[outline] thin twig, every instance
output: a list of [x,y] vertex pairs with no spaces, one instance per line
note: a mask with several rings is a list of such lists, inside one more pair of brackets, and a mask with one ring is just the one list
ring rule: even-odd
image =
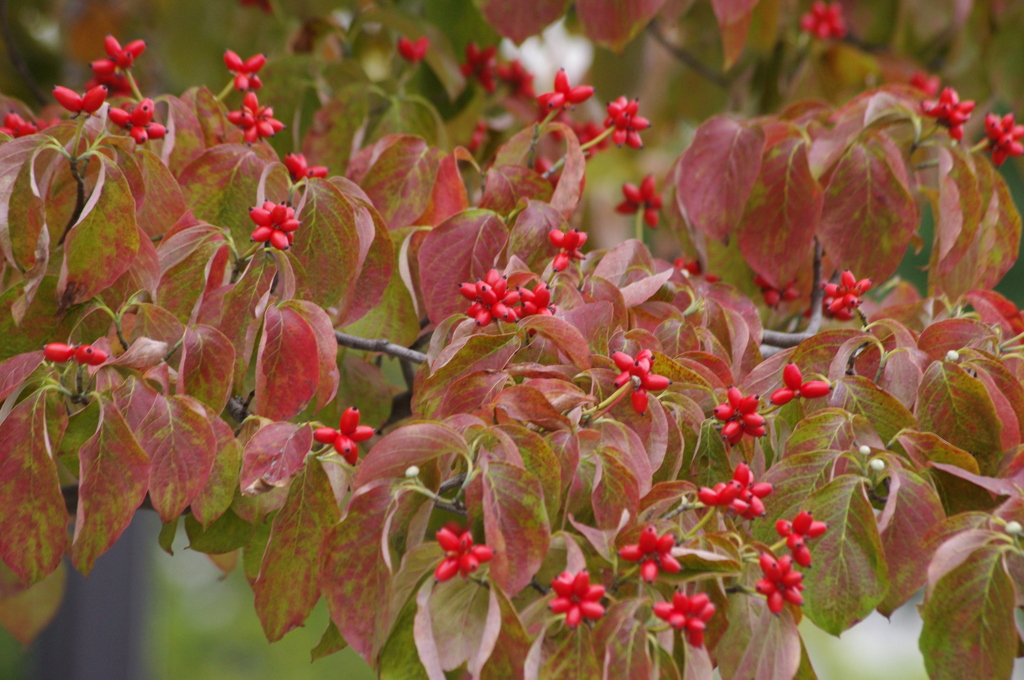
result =
[[661,26],[657,20],[652,20],[648,25],[647,29],[654,39],[659,43],[676,58],[699,75],[713,84],[725,89],[729,88],[729,82],[727,78],[707,66],[687,50],[672,43],[661,31]]
[[822,321],[822,304],[824,293],[822,274],[822,263],[823,251],[819,241],[815,238],[814,249],[813,277],[814,281],[811,296],[811,312],[806,331],[795,333],[790,333],[765,330],[762,336],[762,342],[769,347],[784,348],[793,347],[814,336],[819,331]]
[[426,362],[426,354],[392,343],[385,339],[370,339],[362,338],[335,331],[335,336],[338,344],[350,348],[383,353],[418,364]]
[[48,101],[46,96],[33,77],[24,58],[16,48],[9,22],[7,0],[0,0],[0,32],[7,47],[8,57],[11,63],[22,77],[35,100],[41,105],[45,105]]
[[461,486],[464,482],[466,477],[465,473],[460,473],[454,477],[441,483],[438,492],[440,494],[446,493],[451,490]]
[[467,516],[467,510],[463,506],[438,499],[434,501],[434,506],[439,509],[454,513],[464,517]]

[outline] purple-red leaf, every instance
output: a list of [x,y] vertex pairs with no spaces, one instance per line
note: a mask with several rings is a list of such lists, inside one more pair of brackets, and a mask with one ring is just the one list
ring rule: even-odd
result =
[[300,426],[285,422],[276,422],[262,428],[253,435],[244,448],[239,482],[243,493],[254,495],[268,491],[272,488],[286,486],[291,479],[301,468],[312,445],[312,430],[308,424]]
[[629,41],[642,30],[661,8],[666,0],[576,0],[576,11],[588,37],[598,44],[616,52],[621,52]]
[[232,377],[230,371],[226,369],[234,365],[235,351],[231,342],[223,333],[211,326],[200,324],[189,328],[185,332],[181,348],[181,358],[178,370],[178,391],[199,400],[214,413],[219,414],[224,408],[231,394]]
[[320,384],[320,360],[318,336],[303,315],[287,306],[278,307],[270,304],[265,311],[264,326],[257,357],[255,397],[252,412],[273,420],[287,420],[302,411],[317,394]]

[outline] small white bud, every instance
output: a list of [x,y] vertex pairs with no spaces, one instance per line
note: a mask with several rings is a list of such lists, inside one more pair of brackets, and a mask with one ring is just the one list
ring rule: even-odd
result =
[[1005,525],[1005,530],[1008,534],[1015,535],[1019,535],[1024,532],[1024,528],[1019,522],[1015,521],[1010,521]]
[[960,357],[958,352],[954,350],[949,350],[946,355],[946,361],[951,362],[957,362]]
[[858,450],[860,454],[865,456],[870,455],[871,451],[870,447],[866,445],[861,445]]
[[878,472],[882,471],[885,467],[885,463],[882,459],[878,458],[874,458],[869,462],[869,466],[873,471]]
[[405,472],[405,478],[416,478],[420,473],[420,469],[414,465],[407,468]]

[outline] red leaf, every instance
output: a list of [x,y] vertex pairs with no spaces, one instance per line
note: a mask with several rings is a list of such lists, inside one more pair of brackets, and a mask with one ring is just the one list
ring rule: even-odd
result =
[[838,267],[852,270],[858,277],[884,281],[893,274],[902,260],[918,223],[919,216],[917,206],[911,194],[901,153],[892,141],[880,134],[866,133],[851,144],[832,172],[826,191],[818,235],[825,250]]
[[530,200],[526,207],[518,216],[509,234],[508,247],[509,257],[516,256],[532,269],[541,269],[540,265],[551,259],[559,251],[549,242],[548,233],[553,229],[568,230],[565,220],[560,213],[547,203]]
[[807,158],[807,145],[799,134],[784,137],[765,149],[758,178],[753,187],[737,235],[740,251],[753,269],[775,287],[782,288],[792,280],[800,270],[808,266],[810,249],[822,210],[823,196],[821,187],[811,174]]
[[440,161],[430,200],[424,213],[416,220],[416,224],[434,226],[439,224],[456,214],[469,208],[469,203],[466,188],[458,168],[458,161],[461,155],[456,151],[442,157]]
[[549,129],[560,131],[566,140],[565,163],[558,183],[550,201],[551,206],[560,211],[565,220],[571,218],[583,192],[583,183],[586,166],[586,158],[580,148],[580,144],[576,135],[572,128],[562,123],[554,122],[549,124]]
[[337,362],[338,354],[338,346],[330,319],[325,311],[313,303],[302,300],[293,300],[282,304],[281,309],[287,308],[294,311],[307,321],[315,334],[318,351],[319,381],[315,407],[318,411],[334,398],[338,389],[340,378],[340,373]]
[[21,386],[24,381],[41,365],[44,357],[42,350],[17,355],[0,363],[0,402],[6,400],[8,396]]
[[427,146],[423,139],[409,135],[388,135],[369,147],[365,148],[352,158],[347,176],[362,187],[391,230],[409,226],[422,214],[429,204],[439,163],[440,152]]
[[739,57],[744,47],[753,9],[757,5],[759,0],[712,0],[712,4],[722,36],[724,56],[724,68],[729,69]]
[[[399,275],[398,280],[409,295],[400,277],[400,273],[395,265],[396,259],[396,244],[392,239],[387,227],[382,218],[370,204],[357,198],[356,212],[360,238],[360,249],[362,260],[358,277],[338,306],[339,311],[336,317],[339,325],[348,325],[360,319],[378,305],[395,275]],[[368,337],[387,337],[393,341],[397,341],[391,335]],[[418,329],[418,318],[412,318]]]
[[274,642],[306,620],[320,596],[319,575],[323,542],[329,528],[340,519],[340,510],[335,502],[330,482],[320,462],[310,459],[292,483],[285,504],[274,518],[269,539],[262,560],[259,574],[254,585],[256,611],[269,641]]
[[543,315],[536,315],[525,318],[518,327],[534,330],[542,337],[552,342],[566,357],[571,363],[581,370],[585,370],[591,368],[590,355],[590,350],[585,339],[573,325],[561,318]]
[[211,472],[202,491],[192,500],[191,509],[193,516],[206,528],[222,515],[230,507],[235,495],[235,490],[239,485],[239,476],[242,454],[242,445],[235,437],[230,427],[221,418],[216,418],[210,422],[216,441],[216,455]]
[[587,36],[600,45],[620,53],[625,46],[659,11],[665,0],[576,0],[576,11],[585,29]]
[[287,420],[302,411],[316,395],[319,387],[320,364],[317,334],[303,316],[292,308],[269,305],[265,313],[264,326],[257,357],[255,398],[252,412],[273,420]]
[[468,305],[457,289],[460,283],[481,280],[495,264],[508,239],[508,229],[495,213],[483,210],[469,210],[455,216],[427,233],[419,252],[418,259],[421,285],[427,314],[432,322],[438,323],[452,314],[464,312]]
[[552,188],[550,183],[533,170],[521,165],[501,165],[488,169],[485,176],[484,192],[477,207],[503,214],[511,212],[520,200],[550,201]]
[[285,487],[294,475],[300,470],[313,443],[312,430],[308,424],[299,426],[286,422],[276,422],[262,428],[254,434],[244,447],[239,482],[243,493],[250,495],[264,493],[274,487]]
[[[3,530],[0,534],[0,558],[26,585],[36,583],[59,566],[66,545],[68,517],[53,457],[67,423],[60,403],[47,421],[47,395],[54,393],[39,390],[20,402],[0,424],[0,495],[4,500],[0,514]],[[51,441],[50,436],[56,436],[58,441]]]
[[556,20],[564,13],[568,0],[530,0],[526,2],[514,2],[510,0],[484,0],[480,10],[491,25],[503,36],[519,44],[532,35],[539,34],[543,29]]
[[162,235],[180,217],[184,214],[188,207],[179,184],[168,168],[155,153],[145,148],[135,148],[133,157],[138,164],[145,189],[141,196],[136,195],[136,222],[149,237]]
[[747,126],[719,115],[706,121],[696,130],[693,141],[680,160],[675,178],[676,200],[683,213],[695,228],[717,240],[724,240],[737,225],[759,174],[765,141],[764,132],[757,126]]
[[229,339],[217,329],[211,326],[200,324],[186,329],[181,349],[181,358],[178,370],[179,375],[178,390],[199,400],[214,413],[221,413],[231,395],[231,374],[226,368],[234,365],[235,351]]
[[89,574],[97,558],[113,545],[130,523],[135,512],[145,498],[150,473],[147,455],[135,439],[129,426],[119,411],[110,402],[100,401],[100,420],[97,432],[80,448],[79,498],[71,553],[74,566],[84,574]]
[[470,455],[465,441],[461,435],[447,426],[436,423],[415,423],[397,429],[380,439],[360,463],[353,486],[358,489],[374,481],[392,478],[403,478],[407,467],[414,465],[421,467],[432,460],[442,456],[457,453],[465,457]]

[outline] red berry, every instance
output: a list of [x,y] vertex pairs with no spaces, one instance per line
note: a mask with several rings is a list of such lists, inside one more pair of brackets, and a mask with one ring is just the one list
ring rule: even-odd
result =
[[63,343],[49,343],[44,348],[44,355],[45,359],[52,362],[63,363],[69,361],[72,357],[76,356],[76,351],[74,347]]

